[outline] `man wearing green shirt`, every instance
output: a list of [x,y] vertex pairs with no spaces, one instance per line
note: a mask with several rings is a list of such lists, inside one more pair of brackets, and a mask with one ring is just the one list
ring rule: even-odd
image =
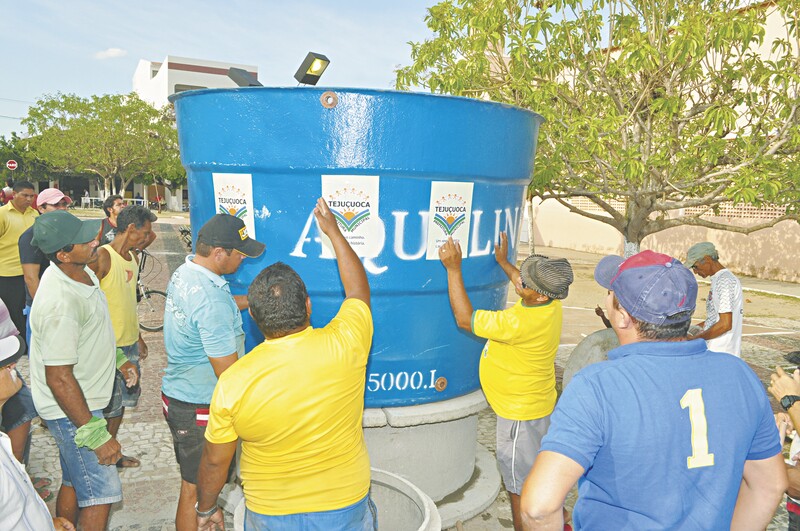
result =
[[59,210],[44,214],[34,223],[33,243],[53,262],[42,277],[31,310],[31,331],[30,368],[33,396],[36,407],[57,443],[62,471],[62,482],[56,505],[56,515],[65,517],[82,529],[106,529],[111,504],[122,499],[121,486],[115,463],[122,457],[120,444],[108,433],[102,411],[110,401],[116,367],[125,374],[128,386],[136,385],[137,371],[124,355],[120,357],[115,348],[115,338],[106,299],[93,272],[85,266],[96,260],[100,224],[96,221],[81,221],[68,212]]

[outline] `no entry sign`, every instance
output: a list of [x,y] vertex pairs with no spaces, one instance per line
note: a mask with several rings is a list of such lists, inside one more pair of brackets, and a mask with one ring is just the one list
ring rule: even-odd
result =
[[6,167],[10,170],[12,171],[17,169],[18,165],[17,161],[12,159],[6,162]]

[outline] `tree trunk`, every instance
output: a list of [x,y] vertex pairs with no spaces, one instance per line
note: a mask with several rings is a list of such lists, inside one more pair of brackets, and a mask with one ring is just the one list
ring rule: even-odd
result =
[[640,252],[640,242],[636,242],[628,241],[626,236],[624,243],[624,253],[623,255],[626,259]]
[[532,199],[528,199],[526,202],[526,207],[528,218],[528,240],[529,254],[531,255],[535,254],[535,229],[534,210],[532,204]]

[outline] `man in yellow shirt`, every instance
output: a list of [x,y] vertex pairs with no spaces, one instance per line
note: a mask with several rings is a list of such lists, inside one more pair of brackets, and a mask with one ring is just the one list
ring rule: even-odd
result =
[[219,379],[211,403],[204,450],[198,473],[196,506],[199,529],[214,529],[223,524],[223,516],[216,503],[240,437],[242,441],[241,476],[246,502],[245,526],[249,529],[288,529],[369,530],[377,528],[375,508],[369,497],[370,467],[362,427],[366,367],[373,329],[370,307],[370,291],[363,265],[342,234],[327,204],[320,198],[314,211],[320,230],[332,241],[346,298],[335,317],[322,329],[310,327],[311,304],[304,283],[293,269],[279,262],[261,271],[247,291],[251,314],[266,340],[224,372]]
[[451,238],[439,250],[440,259],[447,271],[449,297],[457,325],[463,329],[488,340],[481,354],[479,373],[482,388],[490,405],[497,416],[496,453],[499,468],[510,499],[515,531],[522,531],[520,496],[524,481],[532,466],[556,403],[555,374],[554,362],[559,343],[562,324],[562,299],[566,298],[573,279],[572,269],[567,259],[552,259],[539,255],[530,255],[518,269],[508,261],[508,243],[506,234],[501,232],[499,243],[495,248],[495,258],[521,298],[513,307],[500,311],[473,310],[465,286],[461,270],[462,255],[460,245]]
[[13,186],[14,197],[10,201],[0,208],[0,297],[8,308],[11,318],[22,337],[26,337],[26,320],[24,315],[25,299],[25,283],[19,254],[18,241],[23,232],[33,225],[38,213],[31,205],[36,195],[33,184],[27,181],[18,181]]
[[[133,205],[124,208],[117,217],[117,226],[114,238],[109,244],[102,245],[97,251],[97,260],[89,265],[99,280],[101,290],[106,295],[117,348],[122,350],[126,357],[135,367],[140,377],[139,362],[147,357],[147,346],[140,334],[136,298],[138,275],[138,261],[135,251],[152,241],[152,223],[157,220],[157,216],[144,206]],[[141,389],[139,385],[130,388],[126,386],[124,376],[117,370],[110,403],[104,410],[104,416],[108,423],[108,432],[116,438],[126,407],[133,407],[137,405]],[[141,464],[135,457],[123,456],[117,463],[117,467],[136,467]]]

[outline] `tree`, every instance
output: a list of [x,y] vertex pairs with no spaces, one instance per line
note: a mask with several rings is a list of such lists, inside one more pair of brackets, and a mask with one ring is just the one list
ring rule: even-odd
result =
[[[424,43],[411,43],[412,64],[397,70],[397,88],[423,87],[431,91],[494,100],[534,110],[547,118],[541,130],[535,170],[528,196],[556,200],[575,213],[612,225],[625,237],[627,255],[637,251],[644,236],[683,224],[749,233],[799,216],[796,204],[800,143],[800,23],[798,0],[779,0],[741,9],[738,0],[508,0],[446,0],[429,9],[426,21],[435,36]],[[748,227],[721,224],[703,217],[725,202],[787,205],[786,214]],[[604,211],[602,215],[579,208],[566,200],[573,197],[585,197]],[[782,17],[778,36],[766,42],[766,17]]]
[[[57,179],[63,176],[60,172],[35,157],[29,147],[27,140],[20,137],[13,131],[9,137],[0,136],[0,178],[1,184],[5,184],[8,180],[16,181],[25,180],[33,182]],[[7,169],[5,163],[13,158],[18,164],[17,170],[12,171]]]
[[97,176],[103,184],[106,196],[111,194],[117,182],[117,193],[124,191],[131,181],[152,179],[156,170],[171,166],[178,157],[176,130],[167,110],[157,110],[141,100],[135,93],[126,95],[106,95],[83,98],[73,95],[58,94],[41,98],[22,122],[28,129],[30,146],[38,158],[57,168],[67,171],[90,173]]

